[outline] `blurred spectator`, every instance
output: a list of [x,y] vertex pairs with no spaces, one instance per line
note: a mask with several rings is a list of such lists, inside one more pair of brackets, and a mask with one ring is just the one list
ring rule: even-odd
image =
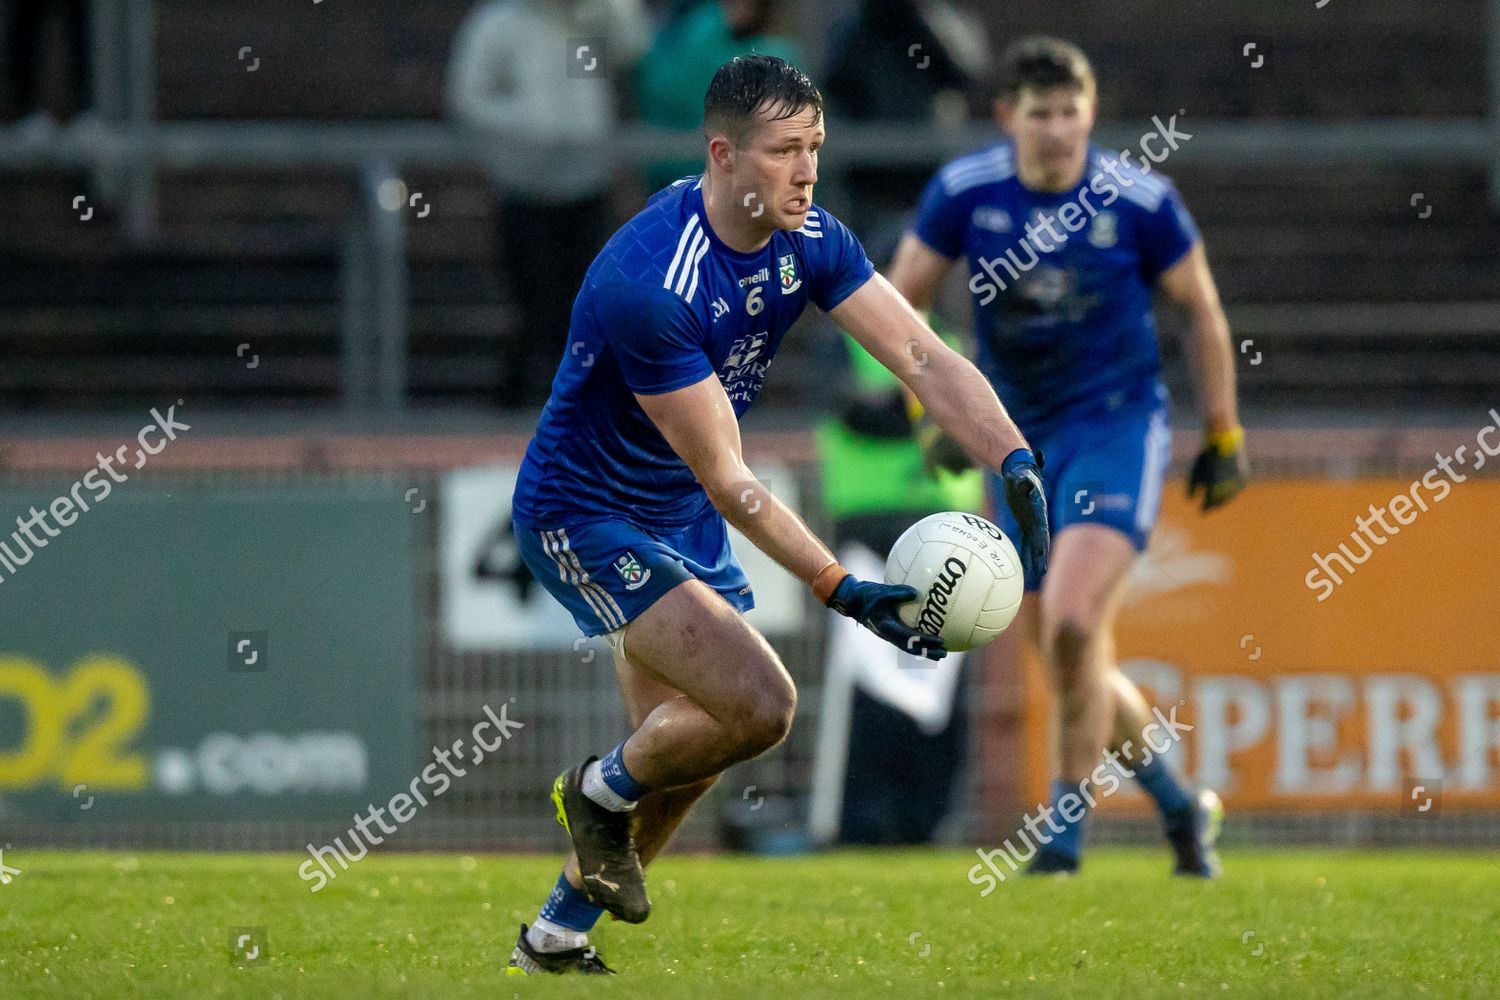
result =
[[46,100],[48,57],[52,51],[48,29],[57,20],[61,22],[65,37],[70,104],[72,113],[82,114],[90,104],[90,43],[85,0],[13,0],[8,5],[7,46],[17,106],[18,126],[22,140],[38,143],[48,141],[57,131],[59,116],[54,115]]
[[[823,89],[831,116],[875,124],[917,123],[926,126],[941,120],[961,121],[967,114],[965,93],[988,72],[990,56],[983,25],[943,0],[861,0],[856,11],[833,28]],[[932,171],[924,165],[908,167],[853,167],[846,176],[852,205],[846,217],[876,262],[890,260],[906,214],[917,201]]]
[[[793,41],[771,32],[778,4],[771,0],[683,0],[677,4],[636,71],[636,90],[639,115],[646,124],[677,130],[696,130],[702,127],[704,96],[716,69],[738,55],[753,53],[776,56],[798,65],[798,54]],[[648,190],[651,194],[685,175],[700,173],[705,165],[702,157],[657,162],[646,167]]]
[[613,76],[637,60],[649,40],[648,24],[637,0],[497,0],[479,5],[462,24],[454,44],[447,81],[447,107],[453,122],[473,142],[496,194],[501,269],[520,314],[520,323],[503,348],[502,401],[505,406],[536,406],[544,402],[569,329],[571,305],[591,261],[614,227],[610,209],[611,169],[607,139],[617,120]]

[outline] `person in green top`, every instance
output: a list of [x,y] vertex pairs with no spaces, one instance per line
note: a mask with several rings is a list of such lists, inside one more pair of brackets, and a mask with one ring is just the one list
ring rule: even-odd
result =
[[960,453],[945,453],[936,441],[924,450],[925,428],[915,422],[907,398],[895,376],[855,342],[847,338],[853,387],[841,412],[822,419],[814,429],[821,464],[824,509],[839,526],[835,536],[881,543],[889,534],[889,543],[874,546],[883,555],[910,524],[928,514],[952,510],[978,512],[983,506],[983,479]]
[[[643,123],[667,129],[697,131],[703,122],[703,95],[718,68],[738,55],[754,53],[779,57],[797,66],[800,62],[794,42],[770,30],[778,4],[772,0],[688,0],[677,4],[649,50],[636,67],[635,84],[638,113]],[[647,190],[654,192],[684,176],[700,173],[704,167],[701,150],[696,158],[666,160],[646,165]]]
[[[950,803],[954,782],[966,752],[967,727],[963,712],[953,712],[954,695],[961,683],[965,654],[952,654],[939,663],[920,663],[888,645],[882,650],[833,620],[830,627],[809,813],[809,832],[814,841],[853,844],[914,844],[930,842]],[[848,338],[850,372],[841,408],[815,425],[824,507],[834,522],[835,551],[843,566],[860,565],[868,577],[881,578],[886,555],[902,532],[928,514],[951,510],[978,512],[984,507],[984,481],[955,443],[925,421],[894,375]]]

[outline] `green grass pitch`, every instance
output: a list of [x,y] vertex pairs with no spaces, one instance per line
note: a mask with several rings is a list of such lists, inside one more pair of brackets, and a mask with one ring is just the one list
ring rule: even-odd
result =
[[[1211,884],[1171,879],[1165,851],[1097,849],[1080,879],[1008,880],[983,900],[966,880],[971,851],[844,852],[793,858],[667,856],[649,871],[655,913],[640,927],[603,921],[594,941],[621,976],[611,979],[505,977],[502,970],[521,920],[530,920],[557,871],[557,857],[494,855],[382,855],[367,857],[315,896],[295,873],[302,856],[11,851],[4,862],[22,872],[0,888],[0,997],[346,997],[519,998],[591,995],[610,997],[933,997],[1054,996],[1079,997],[1500,996],[1500,866],[1492,853],[1232,851],[1225,854],[1227,877]],[[252,965],[234,965],[229,928],[265,927],[267,949]]]

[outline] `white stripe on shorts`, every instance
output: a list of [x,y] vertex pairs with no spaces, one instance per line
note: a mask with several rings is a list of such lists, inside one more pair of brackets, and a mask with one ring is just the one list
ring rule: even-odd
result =
[[623,611],[609,592],[596,582],[591,582],[589,576],[578,561],[576,554],[571,550],[565,529],[557,529],[562,545],[562,552],[566,555],[581,577],[581,582],[593,588],[602,602],[606,604],[612,611],[617,621],[616,627],[624,626],[626,620]]
[[1162,494],[1163,476],[1170,457],[1170,428],[1167,423],[1165,410],[1159,409],[1152,414],[1144,445],[1145,454],[1136,512],[1136,528],[1143,532],[1149,531],[1157,516]]
[[[619,627],[619,623],[610,615],[608,610],[595,591],[599,589],[597,584],[589,583],[586,572],[580,581],[579,573],[561,557],[564,542],[560,541],[553,532],[543,531],[541,533],[546,551],[558,567],[560,580],[574,584],[595,614],[608,630],[613,630]],[[576,558],[572,561],[576,564]]]

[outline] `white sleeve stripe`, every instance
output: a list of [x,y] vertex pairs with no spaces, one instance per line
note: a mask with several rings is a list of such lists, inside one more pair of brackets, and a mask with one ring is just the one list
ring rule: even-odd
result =
[[944,176],[956,179],[967,174],[1008,169],[1014,166],[1007,147],[1006,149],[973,155],[950,162],[941,172]]
[[1006,180],[1016,173],[1007,147],[1001,150],[955,161],[943,169],[940,174],[945,191],[950,196],[981,184]]
[[663,284],[663,288],[671,288],[673,284],[674,274],[677,270],[687,248],[699,223],[698,215],[694,213],[691,217],[680,238],[676,249],[676,253],[666,274]]
[[[1122,191],[1137,187],[1155,197],[1157,203],[1169,186],[1167,181],[1163,178],[1146,173],[1136,166],[1124,163],[1119,157],[1109,157],[1114,161],[1118,172],[1132,183],[1128,184],[1120,184],[1116,178],[1116,184]],[[1103,161],[1108,154],[1101,154],[1095,162],[1097,173],[1110,174]]]
[[709,241],[705,238],[693,259],[691,268],[692,278],[685,297],[688,302],[692,302],[700,278],[699,264],[710,248]]
[[1164,190],[1153,191],[1146,189],[1140,184],[1126,186],[1122,185],[1116,185],[1121,197],[1127,201],[1137,205],[1149,212],[1155,212],[1161,205],[1164,195]]
[[678,272],[674,292],[680,296],[684,295],[690,276],[696,277],[696,270],[697,263],[709,247],[709,242],[705,233],[700,229],[695,235],[693,241],[690,245],[682,267]]

